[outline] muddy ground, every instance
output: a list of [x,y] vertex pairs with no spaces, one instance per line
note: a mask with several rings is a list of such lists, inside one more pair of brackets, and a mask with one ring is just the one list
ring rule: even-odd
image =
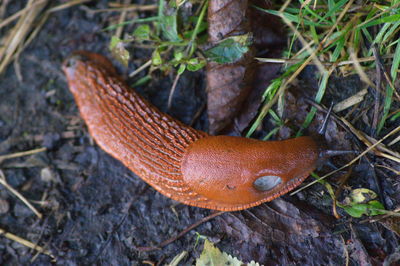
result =
[[[322,185],[317,185],[293,196],[286,196],[267,204],[240,212],[226,213],[203,224],[161,249],[149,252],[140,251],[140,247],[154,246],[173,236],[212,213],[208,210],[184,205],[164,197],[103,151],[93,142],[79,114],[61,69],[62,60],[75,50],[89,50],[110,56],[107,48],[112,32],[102,31],[118,13],[105,12],[93,14],[90,10],[106,8],[109,1],[95,1],[51,14],[40,33],[19,57],[14,65],[10,65],[0,78],[0,155],[44,147],[46,151],[30,156],[6,160],[0,164],[8,183],[33,202],[44,217],[40,219],[4,187],[0,185],[0,228],[39,245],[50,251],[54,258],[37,252],[0,235],[0,265],[49,265],[53,263],[61,265],[142,265],[147,262],[166,264],[183,251],[189,252],[180,265],[192,265],[201,252],[203,243],[198,234],[208,237],[221,249],[245,261],[255,260],[268,265],[300,264],[305,265],[344,265],[347,260],[352,265],[380,264],[398,249],[400,237],[380,223],[363,223],[344,214],[339,221],[332,216],[330,199]],[[399,177],[384,169],[371,172],[371,161],[363,160],[354,167],[349,186],[370,188],[381,193],[381,199],[389,210],[399,204]],[[205,89],[204,72],[185,74],[178,85],[170,114],[185,123],[190,123],[205,101]],[[150,84],[136,89],[164,112],[173,77],[156,73]],[[360,83],[356,76],[345,79],[333,78],[328,89],[327,103],[335,97],[345,98],[358,90]],[[346,139],[345,148],[353,148],[354,140],[348,133],[332,122],[330,145],[339,147],[340,138]],[[148,60],[150,51],[132,49],[132,60],[128,69],[117,65],[123,76]],[[316,79],[299,80],[299,87],[307,85],[309,95],[316,91]],[[207,115],[204,110],[193,126],[198,129],[207,130]],[[292,106],[310,107],[303,100],[299,100],[295,91],[287,97]],[[24,7],[25,1],[12,1],[7,10],[8,16]],[[340,165],[352,157],[344,157],[333,162]],[[22,80],[15,73],[19,66]],[[141,16],[151,15],[151,12],[142,12]],[[312,76],[312,67],[307,75]],[[381,163],[379,158],[372,163]]]

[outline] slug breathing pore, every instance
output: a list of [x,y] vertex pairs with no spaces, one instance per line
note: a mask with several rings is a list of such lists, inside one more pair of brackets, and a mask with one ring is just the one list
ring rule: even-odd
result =
[[280,141],[263,141],[239,137],[225,136],[211,136],[202,131],[196,130],[161,112],[124,83],[109,60],[101,55],[82,51],[72,55],[64,62],[63,67],[71,91],[90,133],[100,147],[118,160],[162,194],[175,200],[192,206],[225,211],[234,211],[249,208],[274,199],[288,192],[297,186],[316,168],[320,155],[324,153],[316,142],[310,137],[302,137]]

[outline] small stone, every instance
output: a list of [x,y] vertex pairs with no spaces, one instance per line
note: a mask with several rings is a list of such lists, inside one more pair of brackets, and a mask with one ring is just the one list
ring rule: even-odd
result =
[[44,167],[46,168],[41,169],[40,175],[43,182],[48,182],[46,183],[50,182],[55,181],[54,175],[52,171],[49,167]]
[[61,138],[59,134],[57,133],[48,133],[43,136],[43,140],[42,145],[48,149],[53,149],[57,144]]
[[4,199],[0,199],[0,214],[4,214],[8,212],[10,207],[9,203],[8,201]]
[[26,218],[34,214],[33,213],[27,206],[26,206],[20,203],[17,203],[14,207],[14,215],[18,218]]

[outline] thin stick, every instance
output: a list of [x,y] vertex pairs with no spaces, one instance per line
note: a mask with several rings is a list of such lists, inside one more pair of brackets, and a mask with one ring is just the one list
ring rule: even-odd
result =
[[[378,124],[379,110],[380,89],[381,85],[381,78],[382,76],[381,69],[378,62],[376,65],[376,76],[377,74],[376,83],[375,87],[376,85],[374,96],[374,106],[373,119],[371,129],[371,136],[375,137],[376,129]],[[376,60],[374,61],[378,61],[378,56],[379,52],[376,45],[375,44],[372,48],[373,53]]]
[[352,58],[354,68],[359,76],[361,80],[371,87],[375,88],[375,84],[373,84],[371,80],[370,80],[360,64],[360,63],[354,50],[351,46],[349,49],[349,53],[351,60]]
[[49,256],[53,259],[55,259],[54,255],[52,255],[49,251],[44,249],[44,248],[33,243],[29,241],[18,236],[8,232],[1,228],[0,229],[0,235],[4,235],[7,238],[18,243],[23,245],[27,247],[35,250],[40,253],[42,253]]
[[[118,25],[119,24],[125,21],[126,17],[128,12],[125,10],[123,10],[120,15],[119,21]],[[115,33],[115,37],[116,35],[120,40],[121,38],[121,37],[123,30],[124,27],[122,26],[120,27],[118,27]],[[128,5],[129,3],[130,5],[130,0],[124,0],[124,4]]]
[[173,95],[174,95],[177,84],[181,75],[182,74],[178,73],[175,78],[172,86],[171,89],[168,100],[168,104],[167,106],[168,110],[169,110],[172,104]]
[[59,11],[64,9],[69,8],[75,5],[83,4],[84,3],[92,1],[90,0],[73,0],[68,2],[67,2],[63,4],[58,5],[47,10],[48,13],[53,12]]
[[[303,60],[301,59],[294,59],[274,58],[267,58],[255,57],[255,60],[262,62],[269,63],[283,64],[292,63],[298,63]],[[344,60],[346,61],[334,62],[330,62],[320,61],[323,65],[328,66],[334,65],[339,66],[350,65],[354,64],[354,60]],[[358,62],[362,63],[366,62],[375,61],[375,57],[373,56],[369,56],[371,57],[367,57],[357,58]],[[382,55],[381,57],[385,59],[390,59],[394,57],[394,54],[388,54],[386,55]],[[314,62],[310,62],[310,64],[315,64]]]
[[46,148],[44,147],[35,149],[31,150],[28,150],[26,151],[9,154],[3,155],[0,156],[0,163],[7,159],[9,159],[21,157],[30,155],[46,151]]
[[184,235],[198,226],[208,221],[213,218],[225,213],[224,211],[218,211],[206,217],[191,225],[182,231],[177,235],[171,238],[164,241],[158,245],[157,246],[143,247],[137,247],[137,250],[141,252],[148,252],[160,249],[166,246],[175,241]]
[[151,11],[156,10],[158,9],[158,5],[144,5],[130,4],[130,5],[118,7],[115,7],[103,9],[90,10],[91,13],[96,14],[94,13],[109,12],[116,12],[129,11],[127,12],[136,11]]
[[7,183],[4,173],[0,169],[0,184],[1,184],[13,194],[21,200],[24,204],[28,206],[28,208],[32,210],[36,216],[40,219],[42,219],[43,216],[42,215],[25,197],[12,187]]
[[141,65],[141,66],[131,73],[129,75],[130,78],[134,77],[136,75],[148,67],[151,66],[152,62],[152,60],[148,60],[145,64]]
[[3,20],[0,24],[0,29],[2,28],[13,21],[18,18],[26,12],[31,8],[42,3],[46,1],[47,0],[41,0],[37,2],[36,2],[29,6],[26,6],[26,7],[22,9],[10,16]]
[[9,64],[18,48],[25,39],[29,34],[32,29],[32,26],[37,18],[37,17],[41,15],[41,12],[48,2],[48,0],[44,1],[36,1],[41,3],[37,5],[36,4],[35,8],[31,8],[35,1],[32,0],[27,3],[26,8],[29,8],[26,13],[22,13],[25,15],[20,17],[19,21],[13,29],[10,36],[9,36],[4,44],[4,48],[0,50],[0,74],[4,71],[7,65]]

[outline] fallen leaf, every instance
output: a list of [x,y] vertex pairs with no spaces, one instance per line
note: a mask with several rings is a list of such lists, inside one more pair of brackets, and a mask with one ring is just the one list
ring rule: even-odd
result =
[[[275,17],[255,9],[252,5],[267,7],[266,2],[258,0],[242,1],[216,0],[210,2],[208,11],[209,35],[209,41],[214,47],[209,50],[208,54],[211,60],[207,66],[207,81],[209,130],[211,134],[223,133],[233,135],[240,135],[257,113],[261,100],[262,93],[271,81],[278,73],[280,66],[255,62],[254,57],[259,50],[261,56],[275,57],[280,56],[285,39],[279,20]],[[252,44],[247,47],[250,39]]]
[[224,252],[221,252],[218,248],[214,246],[212,242],[211,242],[206,239],[204,243],[204,247],[201,255],[196,261],[196,266],[218,266],[223,265],[240,266],[244,265],[251,266],[259,266],[259,264],[253,261],[249,263],[246,264],[234,257]]
[[224,239],[230,243],[240,256],[238,256],[240,260],[249,261],[256,258],[260,264],[269,265],[291,265],[295,264],[308,265],[343,265],[344,261],[342,255],[344,251],[344,246],[340,235],[336,233],[332,230],[335,220],[331,217],[308,205],[297,201],[289,202],[282,199],[277,199],[273,201],[245,211],[226,214],[216,218],[224,235]]

